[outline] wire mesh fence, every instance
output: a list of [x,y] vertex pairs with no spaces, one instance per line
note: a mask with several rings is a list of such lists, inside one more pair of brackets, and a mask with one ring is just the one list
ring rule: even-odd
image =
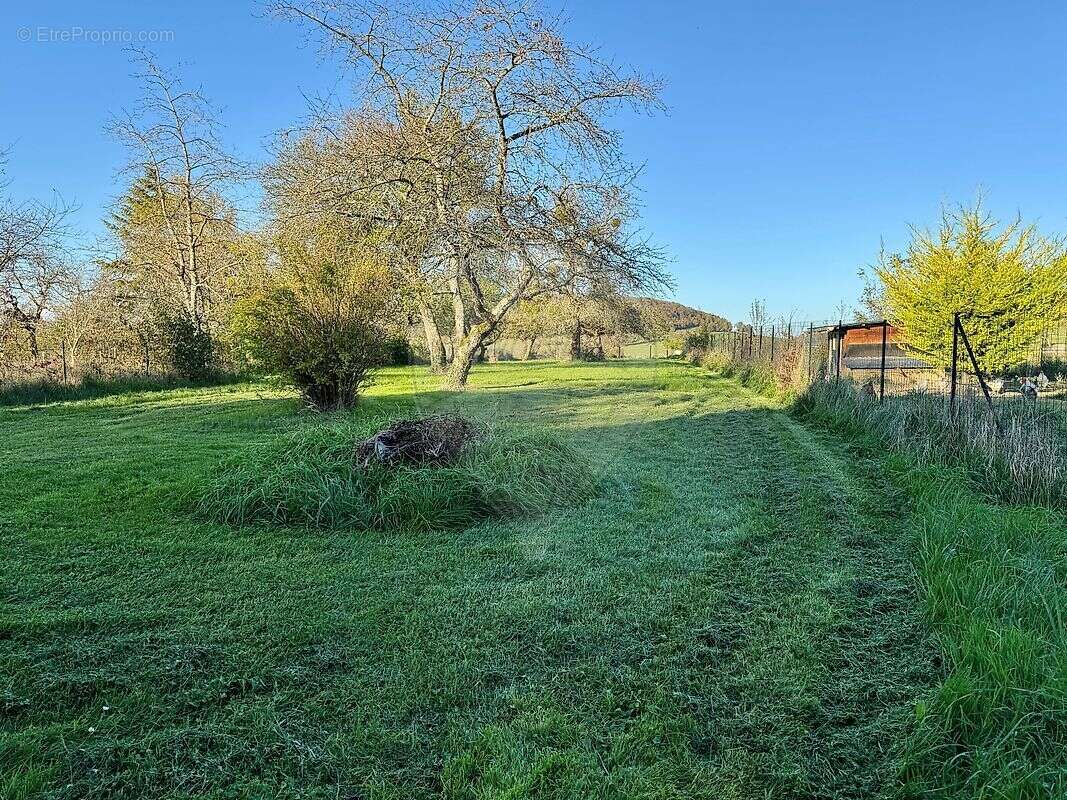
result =
[[947,324],[913,337],[887,321],[792,321],[768,325],[737,325],[733,330],[708,332],[699,348],[729,361],[767,371],[779,387],[800,391],[815,381],[846,381],[864,393],[880,400],[905,396],[941,399],[948,414],[968,413],[972,406],[981,406],[999,416],[1023,417],[1030,425],[1053,424],[1067,431],[1067,320],[1036,329],[1004,318],[961,315]]

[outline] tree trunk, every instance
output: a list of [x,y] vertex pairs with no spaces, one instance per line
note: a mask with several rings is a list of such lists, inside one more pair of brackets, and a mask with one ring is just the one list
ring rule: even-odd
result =
[[570,349],[570,360],[580,360],[582,353],[582,334],[581,323],[579,322],[575,327],[572,333]]
[[427,344],[431,369],[435,373],[439,373],[444,370],[446,362],[446,355],[443,341],[436,321],[428,304],[420,303],[417,309],[420,315]]
[[478,359],[480,354],[484,352],[484,343],[486,338],[491,335],[492,330],[482,323],[472,327],[467,336],[460,341],[454,343],[452,360],[445,375],[443,385],[447,388],[460,391],[466,387],[470,371]]
[[456,343],[460,342],[467,336],[468,332],[466,320],[466,312],[461,291],[458,274],[449,279],[449,285],[452,296],[452,301],[454,321],[454,330],[453,341]]
[[28,323],[22,326],[27,333],[29,349],[33,365],[36,369],[40,364],[40,352],[36,326]]
[[470,371],[475,362],[479,346],[478,342],[470,342],[466,341],[455,347],[452,360],[445,375],[443,385],[447,388],[460,391],[466,387]]
[[531,359],[534,347],[537,337],[535,336],[530,338],[527,342],[523,360],[527,361]]
[[143,338],[144,358],[144,373],[146,377],[150,375],[151,362],[150,359],[150,347],[147,338]]

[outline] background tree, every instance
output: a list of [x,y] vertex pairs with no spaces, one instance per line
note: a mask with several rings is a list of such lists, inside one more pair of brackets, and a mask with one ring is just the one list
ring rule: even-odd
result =
[[[24,337],[32,366],[39,366],[41,358],[39,340],[41,328],[47,316],[61,300],[63,290],[75,280],[74,270],[69,266],[68,221],[73,209],[56,196],[49,201],[30,200],[18,201],[6,196],[0,197],[0,314],[4,318],[9,337],[17,331]],[[0,167],[7,154],[0,153]]]
[[[621,103],[644,110],[657,104],[657,85],[619,70],[564,38],[559,23],[514,0],[487,3],[461,2],[440,8],[308,1],[275,3],[278,12],[308,22],[345,55],[369,90],[364,100],[396,144],[391,164],[372,185],[361,179],[347,184],[342,170],[323,183],[334,197],[374,196],[377,204],[402,213],[405,222],[427,231],[425,258],[443,270],[453,309],[453,357],[445,382],[454,387],[464,386],[471,366],[519,302],[568,287],[579,275],[591,280],[608,277],[630,290],[667,283],[659,253],[632,230],[633,204],[628,189],[635,173],[623,156],[618,135],[604,124],[608,114]],[[381,204],[382,192],[394,200]]]
[[201,92],[185,88],[179,79],[164,72],[148,54],[141,53],[143,97],[136,110],[125,112],[111,124],[111,131],[130,150],[129,172],[136,176],[128,192],[120,199],[109,223],[121,251],[111,266],[113,272],[125,272],[127,288],[165,317],[173,334],[190,338],[178,346],[181,351],[211,351],[202,344],[214,334],[221,316],[217,310],[224,288],[238,266],[236,212],[225,196],[242,174],[240,165],[221,145],[216,114]]
[[540,339],[558,334],[560,330],[559,298],[544,295],[535,299],[525,301],[519,304],[509,318],[503,334],[507,337],[517,339],[524,342],[522,360],[531,360],[536,343]]
[[639,308],[646,306],[656,306],[658,314],[674,329],[686,329],[706,326],[715,331],[727,331],[732,329],[732,323],[723,317],[709,312],[699,310],[673,301],[650,298],[632,298],[631,303]]
[[652,342],[664,339],[673,329],[670,318],[661,305],[657,304],[641,304],[640,309],[640,333],[647,341]]
[[752,330],[758,330],[764,327],[768,324],[769,316],[765,300],[756,298],[750,303],[749,318],[749,324]]
[[1025,360],[1049,326],[1067,317],[1067,258],[1062,242],[1042,237],[1033,226],[1024,226],[1019,220],[1002,227],[979,207],[944,213],[937,231],[913,229],[911,241],[905,254],[885,254],[873,269],[878,307],[890,322],[902,329],[908,342],[937,365],[950,364],[954,313],[961,313],[980,366],[987,372],[1003,371]]
[[[379,244],[401,279],[406,306],[420,317],[432,369],[438,373],[446,368],[445,330],[452,330],[453,320],[463,336],[466,331],[466,314],[449,299],[444,308],[441,301],[451,297],[443,242],[450,226],[439,226],[431,185],[448,184],[457,193],[471,193],[463,187],[473,178],[460,174],[471,169],[461,163],[460,154],[440,155],[438,151],[450,149],[449,136],[441,143],[428,137],[420,143],[410,129],[416,123],[408,117],[394,123],[376,114],[364,110],[336,116],[316,115],[313,127],[294,139],[284,135],[273,162],[263,169],[267,211],[281,225],[307,218],[336,218],[345,223],[373,224],[383,237]],[[433,172],[427,165],[447,161],[448,173]],[[454,121],[443,128],[454,132]]]
[[64,291],[63,301],[49,327],[51,334],[58,340],[63,360],[63,378],[68,382],[76,380],[80,375],[83,353],[91,347],[97,332],[107,321],[107,311],[100,303],[101,298],[85,280],[83,275],[70,280]]

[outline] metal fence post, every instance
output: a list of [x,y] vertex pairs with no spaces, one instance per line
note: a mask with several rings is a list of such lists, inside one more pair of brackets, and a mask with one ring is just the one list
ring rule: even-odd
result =
[[839,319],[839,324],[836,332],[837,334],[836,339],[837,345],[835,362],[836,360],[835,379],[839,381],[844,337],[842,329],[844,323]]
[[953,325],[951,377],[949,408],[951,418],[955,420],[957,408],[957,389],[958,367],[958,346],[960,322],[960,316],[958,312],[954,314]]
[[884,401],[885,391],[886,365],[887,345],[888,322],[883,320],[882,329],[881,356],[880,365],[880,378],[879,401],[880,403]]
[[[962,340],[979,384],[991,413],[995,413],[993,403],[989,389],[984,378],[965,329],[961,321],[957,322],[959,334]],[[997,422],[998,429],[999,431],[999,422]]]
[[809,323],[808,342],[808,355],[807,360],[808,364],[808,376],[809,384],[812,380],[813,374],[813,323]]

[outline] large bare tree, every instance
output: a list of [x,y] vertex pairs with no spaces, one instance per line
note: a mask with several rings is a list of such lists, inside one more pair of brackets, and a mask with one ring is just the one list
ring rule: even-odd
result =
[[[453,358],[445,382],[454,387],[464,386],[472,364],[518,302],[563,289],[580,279],[610,283],[622,290],[648,289],[668,282],[659,252],[633,229],[634,205],[630,188],[636,172],[623,155],[619,134],[607,126],[606,116],[621,105],[644,111],[658,105],[656,82],[620,70],[588,48],[566,41],[560,20],[540,14],[530,4],[508,0],[451,3],[446,8],[424,4],[282,0],[272,5],[278,13],[308,23],[331,49],[341,52],[366,90],[364,115],[374,121],[364,126],[373,156],[338,162],[318,176],[318,203],[339,213],[377,213],[425,245],[411,260],[420,292],[446,291],[452,300]],[[336,130],[323,126],[320,142],[337,138]],[[423,312],[427,332],[434,325]]]
[[[9,329],[19,328],[25,336],[31,362],[35,367],[40,361],[39,331],[46,315],[62,299],[64,289],[74,280],[68,257],[69,218],[73,208],[57,197],[47,201],[33,200],[18,201],[4,196],[0,198],[0,313]],[[0,167],[4,162],[6,153],[0,153]]]
[[139,53],[143,96],[137,108],[124,111],[110,126],[111,132],[126,145],[131,155],[127,170],[133,178],[133,186],[119,204],[110,224],[123,250],[118,263],[144,279],[135,282],[140,288],[181,309],[198,332],[210,330],[216,293],[236,265],[236,216],[225,195],[243,175],[241,165],[221,146],[216,112],[200,91],[184,87],[180,79],[162,70],[148,53]]

